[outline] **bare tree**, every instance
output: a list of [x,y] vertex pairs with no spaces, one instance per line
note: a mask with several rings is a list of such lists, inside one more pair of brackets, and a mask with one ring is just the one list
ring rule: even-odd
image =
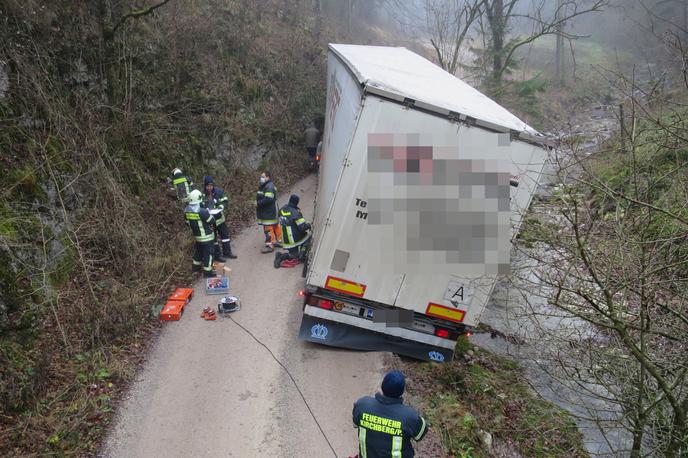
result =
[[[559,359],[561,381],[615,406],[618,412],[605,419],[627,430],[631,439],[626,449],[636,458],[651,452],[657,456],[680,457],[688,453],[688,265],[688,188],[684,185],[688,160],[675,152],[688,148],[688,119],[684,116],[688,104],[684,97],[672,97],[671,104],[652,81],[644,83],[614,71],[607,77],[626,98],[628,116],[627,151],[620,151],[615,141],[599,151],[583,150],[577,141],[566,142],[554,159],[562,183],[552,205],[542,206],[529,228],[537,246],[523,251],[536,267],[520,273],[525,298],[532,301],[535,295],[547,300],[552,308],[543,313],[541,305],[530,310],[550,319],[554,316],[587,325],[545,330],[566,354]],[[655,112],[654,106],[674,106],[669,115]]]
[[470,38],[468,34],[475,22],[482,12],[482,0],[425,0],[426,23],[430,36],[430,42],[436,53],[440,67],[455,75],[460,63],[459,59],[463,45]]
[[[601,11],[607,6],[608,0],[592,0],[588,1],[574,0],[561,0],[553,10],[547,7],[549,3],[544,0],[533,2],[528,12],[520,13],[517,6],[521,4],[520,0],[483,0],[482,5],[484,14],[481,18],[482,22],[481,27],[485,34],[486,53],[489,61],[488,80],[495,85],[499,85],[505,74],[514,63],[514,54],[522,47],[546,35],[555,35],[571,40],[579,37],[563,30],[563,24],[579,16]],[[518,35],[512,36],[511,31],[512,23],[517,20],[522,21],[532,26],[531,32],[522,36]]]

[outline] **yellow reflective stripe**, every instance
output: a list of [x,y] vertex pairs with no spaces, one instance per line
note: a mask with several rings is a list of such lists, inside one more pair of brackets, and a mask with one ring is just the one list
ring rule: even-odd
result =
[[258,222],[258,224],[265,225],[274,225],[278,223],[278,220],[276,219],[268,219],[270,220],[259,219]]
[[189,220],[200,220],[200,215],[196,213],[187,213],[186,215],[186,219]]
[[263,194],[265,195],[263,196],[267,197],[274,198],[274,193],[270,192],[267,192]]
[[295,221],[297,225],[301,224],[301,223],[305,222],[305,218],[301,217],[303,218],[300,218]]
[[358,436],[359,440],[359,446],[360,458],[367,458],[366,434],[367,430],[363,427],[359,427],[359,432]]
[[398,436],[394,436],[392,439],[392,444],[391,457],[394,458],[401,458],[402,456],[402,437]]
[[209,234],[207,235],[195,236],[196,241],[200,242],[204,242],[213,241],[215,237],[214,234]]
[[[293,248],[299,246],[303,244],[310,238],[311,234],[312,233],[308,233],[303,239],[299,241],[294,243],[294,242],[285,241],[282,246],[284,249]],[[289,230],[291,226],[287,226],[287,230]]]
[[287,226],[287,244],[294,244],[295,242],[291,226]]
[[427,427],[426,422],[423,417],[420,417],[422,422],[422,426],[419,432],[414,438],[417,442],[422,437],[425,432],[426,428]]
[[291,216],[291,212],[286,212],[282,210],[280,210],[280,214],[284,216]]
[[185,182],[188,180],[184,177],[180,178],[178,178],[174,180],[173,181],[173,185],[177,185]]

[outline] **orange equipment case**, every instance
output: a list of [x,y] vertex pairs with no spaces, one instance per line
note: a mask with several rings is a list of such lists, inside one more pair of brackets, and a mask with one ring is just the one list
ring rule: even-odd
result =
[[190,301],[193,296],[193,289],[189,288],[177,288],[173,294],[169,297],[167,302],[160,312],[160,320],[165,321],[178,321],[183,313],[183,309]]

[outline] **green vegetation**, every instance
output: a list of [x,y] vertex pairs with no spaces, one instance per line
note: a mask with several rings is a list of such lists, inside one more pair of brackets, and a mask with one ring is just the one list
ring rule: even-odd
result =
[[[539,397],[526,383],[522,371],[516,363],[497,356],[484,350],[474,348],[467,352],[457,352],[457,360],[448,364],[406,363],[414,372],[412,393],[421,395],[424,399],[421,409],[427,417],[433,429],[439,433],[446,451],[452,456],[477,458],[493,456],[493,446],[518,451],[522,456],[535,457],[567,457],[588,456],[581,443],[582,438],[575,424],[566,412]],[[469,353],[473,356],[461,358]]]
[[116,22],[131,12],[129,2],[11,1],[0,2],[0,70],[9,76],[9,89],[0,100],[0,179],[5,184],[0,195],[0,456],[93,454],[110,416],[113,399],[130,378],[144,348],[145,335],[155,330],[157,321],[150,314],[174,286],[188,280],[192,240],[179,214],[179,203],[169,198],[165,178],[178,166],[198,182],[208,173],[229,193],[231,228],[236,231],[254,218],[253,201],[257,184],[257,166],[268,166],[282,189],[305,173],[301,137],[306,124],[324,112],[324,47],[332,32],[316,25],[314,14],[286,10],[271,1],[250,6],[238,0],[213,0],[209,2],[171,2],[153,13],[127,19],[114,31]]

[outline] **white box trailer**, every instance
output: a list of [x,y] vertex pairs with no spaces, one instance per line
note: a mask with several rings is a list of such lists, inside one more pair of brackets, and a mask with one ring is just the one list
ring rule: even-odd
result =
[[451,361],[457,338],[478,324],[499,274],[507,272],[511,239],[516,235],[542,173],[549,148],[541,135],[491,99],[429,61],[404,48],[331,44],[329,48],[327,101],[320,172],[314,220],[313,241],[306,278],[306,289],[300,339],[351,349],[389,351],[425,360]]

